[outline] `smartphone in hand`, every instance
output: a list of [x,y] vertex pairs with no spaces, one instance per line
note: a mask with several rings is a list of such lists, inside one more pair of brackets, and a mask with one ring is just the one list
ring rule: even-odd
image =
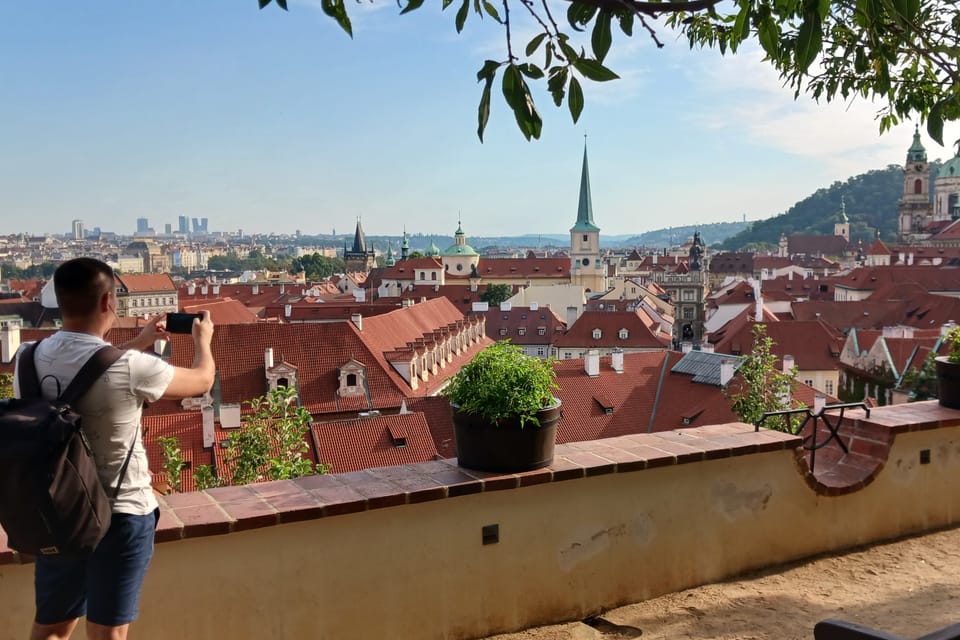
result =
[[193,320],[196,318],[202,319],[202,314],[198,313],[167,313],[165,321],[167,331],[171,333],[184,334],[188,334],[192,333]]

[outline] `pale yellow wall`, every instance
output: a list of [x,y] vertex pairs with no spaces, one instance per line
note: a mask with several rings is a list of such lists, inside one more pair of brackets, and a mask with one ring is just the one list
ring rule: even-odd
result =
[[[159,545],[143,593],[141,619],[133,629],[138,640],[185,638],[453,639],[482,637],[501,631],[581,618],[595,611],[724,578],[747,570],[955,523],[960,519],[960,493],[952,489],[960,470],[960,427],[899,435],[889,462],[873,484],[843,498],[816,496],[798,473],[791,450],[506,490]],[[22,638],[32,615],[30,566],[0,566],[0,638]],[[500,544],[482,546],[481,527],[499,523]],[[919,450],[932,449],[932,464],[919,465]]]

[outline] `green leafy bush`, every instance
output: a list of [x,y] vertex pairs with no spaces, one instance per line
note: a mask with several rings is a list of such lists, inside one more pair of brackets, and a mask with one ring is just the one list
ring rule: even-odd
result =
[[539,426],[536,412],[554,402],[553,391],[559,388],[555,381],[556,375],[551,360],[545,360],[525,354],[522,348],[505,340],[497,342],[482,351],[453,377],[444,393],[460,411],[478,415],[493,423],[500,424],[504,419],[518,417],[522,426],[529,422]]

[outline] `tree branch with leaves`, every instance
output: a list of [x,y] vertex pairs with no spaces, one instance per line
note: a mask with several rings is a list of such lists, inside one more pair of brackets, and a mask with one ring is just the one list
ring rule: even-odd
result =
[[[620,77],[604,63],[613,43],[614,25],[625,37],[632,37],[637,22],[658,47],[663,46],[652,21],[664,18],[663,25],[686,36],[691,47],[720,49],[721,54],[735,53],[744,42],[755,41],[786,84],[795,90],[795,97],[805,94],[819,101],[866,99],[879,101],[879,128],[882,133],[905,119],[918,118],[926,122],[929,135],[943,145],[943,124],[960,118],[960,4],[952,0],[734,0],[722,3],[718,0],[658,1],[610,0],[502,0],[500,10],[488,0],[459,0],[453,23],[459,34],[471,13],[492,19],[504,27],[506,59],[485,61],[476,75],[482,85],[477,130],[481,142],[490,116],[490,103],[498,73],[503,98],[513,114],[519,129],[528,140],[540,138],[543,123],[530,90],[530,83],[543,83],[558,108],[566,104],[575,123],[585,107],[582,81],[607,82]],[[322,9],[352,38],[352,26],[344,0],[323,0]],[[522,17],[535,27],[536,35],[520,49],[513,40],[517,31],[514,22]],[[420,9],[426,0],[397,0],[401,15]],[[261,9],[273,3],[286,10],[288,0],[258,0]],[[554,16],[565,11],[566,21],[562,27]],[[454,5],[454,0],[441,0],[443,10]]]

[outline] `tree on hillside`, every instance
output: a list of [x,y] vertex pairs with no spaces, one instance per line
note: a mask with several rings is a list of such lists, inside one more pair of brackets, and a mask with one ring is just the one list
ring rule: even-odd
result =
[[[527,81],[544,85],[558,108],[565,103],[575,123],[585,106],[581,81],[607,82],[619,78],[605,63],[617,30],[629,38],[638,30],[662,47],[657,28],[669,27],[686,36],[691,47],[716,47],[723,54],[736,52],[744,42],[758,42],[768,61],[795,92],[827,101],[857,97],[878,100],[882,105],[878,114],[881,133],[904,119],[916,116],[926,121],[929,135],[942,145],[943,122],[960,119],[960,4],[952,0],[734,0],[648,0],[540,0],[502,0],[496,4],[488,0],[441,0],[443,9],[455,7],[454,27],[461,33],[471,12],[503,25],[505,58],[485,61],[476,75],[482,86],[478,114],[478,135],[481,140],[490,115],[491,95],[499,74],[499,88],[525,138],[539,139],[543,124]],[[322,0],[322,9],[352,38],[352,25],[344,0]],[[398,0],[402,15],[421,8],[425,0]],[[258,0],[261,9],[273,2],[286,10],[288,0]],[[516,33],[535,33],[527,43],[515,41]],[[665,18],[663,25],[653,22]]]
[[339,258],[329,258],[318,253],[314,253],[294,259],[290,268],[291,273],[297,273],[304,270],[307,279],[314,280],[322,280],[327,278],[336,273],[344,273],[346,270],[346,266],[343,260]]
[[511,285],[505,284],[491,284],[479,296],[480,301],[487,302],[490,306],[498,306],[513,295],[513,291]]

